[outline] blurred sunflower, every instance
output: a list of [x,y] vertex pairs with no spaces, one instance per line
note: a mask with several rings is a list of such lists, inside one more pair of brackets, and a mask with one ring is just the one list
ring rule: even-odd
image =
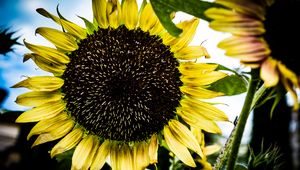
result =
[[203,46],[189,46],[189,42],[193,39],[199,20],[193,19],[178,23],[178,27],[184,30],[179,38],[173,37],[165,31],[152,10],[151,4],[147,3],[138,12],[138,6],[136,0],[126,0],[121,4],[116,0],[92,0],[94,20],[92,23],[85,19],[86,29],[79,26],[65,19],[59,14],[60,18],[42,9],[36,9],[40,14],[51,19],[63,27],[63,31],[42,27],[35,31],[57,47],[53,48],[28,43],[24,41],[26,47],[34,53],[25,54],[24,60],[32,59],[40,68],[53,74],[53,76],[44,76],[30,77],[14,85],[14,88],[24,87],[33,90],[19,96],[16,101],[20,105],[35,107],[20,115],[16,121],[21,123],[30,122],[38,122],[29,133],[28,139],[34,135],[39,135],[32,146],[62,138],[51,150],[51,158],[70,149],[75,148],[72,159],[72,169],[101,169],[109,156],[112,169],[143,169],[149,165],[157,162],[157,151],[160,144],[164,145],[188,166],[195,167],[196,165],[190,152],[196,152],[199,156],[204,157],[199,143],[188,127],[198,128],[213,133],[222,133],[215,121],[228,121],[227,117],[224,113],[208,103],[198,100],[213,98],[224,94],[205,89],[212,83],[227,76],[226,74],[215,70],[218,66],[213,64],[194,63],[195,59],[208,54]]
[[5,55],[9,52],[13,52],[14,51],[12,47],[15,45],[22,45],[17,41],[19,38],[20,37],[12,38],[13,34],[15,34],[15,32],[9,32],[8,33],[9,29],[4,29],[0,28],[0,54]]
[[[281,81],[287,91],[291,94],[294,101],[293,109],[298,111],[299,107],[296,91],[296,88],[300,88],[300,79],[299,77],[300,73],[297,64],[299,62],[299,58],[290,55],[290,50],[292,45],[284,45],[284,43],[280,37],[284,36],[289,37],[288,35],[291,27],[283,28],[282,24],[283,20],[295,17],[295,16],[288,11],[294,11],[293,6],[288,7],[282,4],[286,4],[291,1],[275,0],[216,0],[215,3],[225,6],[223,7],[216,7],[208,9],[205,14],[214,20],[210,22],[210,27],[216,30],[231,33],[232,36],[220,42],[218,46],[226,51],[225,55],[240,59],[241,63],[252,68],[260,68],[260,76],[264,82],[266,87],[271,87],[277,85]],[[274,9],[278,8],[276,12],[274,14]],[[290,22],[295,22],[292,18]],[[275,23],[280,21],[280,24]],[[282,16],[286,16],[283,19]]]

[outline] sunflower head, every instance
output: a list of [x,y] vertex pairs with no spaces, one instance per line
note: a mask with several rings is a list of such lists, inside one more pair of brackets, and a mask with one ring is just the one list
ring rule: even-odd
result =
[[297,49],[294,44],[287,43],[284,41],[289,41],[288,37],[292,37],[299,32],[296,28],[283,26],[281,21],[287,19],[287,23],[291,23],[294,22],[293,16],[297,16],[293,7],[292,3],[287,1],[259,0],[216,0],[215,2],[223,6],[219,8],[214,7],[209,9],[205,12],[207,16],[213,19],[210,23],[210,27],[216,30],[231,33],[232,36],[221,41],[218,46],[226,51],[226,55],[240,60],[241,64],[254,68],[260,68],[260,76],[264,83],[265,86],[270,87],[276,86],[280,82],[282,83],[287,91],[291,93],[294,101],[294,110],[298,110],[299,108],[297,96],[295,89],[300,87],[299,69],[297,65],[298,57],[292,56],[297,54],[295,49]]
[[83,19],[86,24],[85,29],[61,17],[57,17],[43,9],[36,10],[42,15],[62,26],[63,31],[45,27],[37,28],[36,32],[55,45],[55,48],[32,44],[24,41],[25,46],[33,52],[23,56],[26,60],[31,59],[42,69],[53,74],[53,76],[40,76],[30,77],[14,85],[15,88],[24,87],[33,91],[18,96],[16,102],[21,105],[34,107],[18,117],[17,122],[38,122],[29,133],[28,138],[38,134],[33,146],[57,139],[62,138],[51,150],[51,157],[71,149],[75,148],[72,159],[72,169],[101,169],[109,156],[112,169],[143,169],[149,165],[157,163],[157,149],[163,144],[185,164],[192,167],[196,167],[191,151],[200,159],[205,157],[199,142],[190,130],[191,127],[214,133],[222,133],[215,121],[228,121],[227,116],[221,111],[203,100],[220,96],[224,93],[207,90],[210,84],[227,76],[224,72],[215,71],[218,65],[214,64],[195,63],[196,58],[209,55],[203,46],[189,46],[189,42],[193,39],[199,20],[195,18],[177,24],[184,31],[180,37],[173,37],[163,28],[153,11],[151,4],[146,3],[139,11],[136,0],[126,0],[121,4],[116,0],[92,0],[92,8],[94,16],[93,22]]
[[0,53],[1,55],[5,55],[10,52],[12,52],[15,50],[12,47],[15,45],[22,45],[18,42],[19,37],[13,38],[12,37],[14,33],[15,35],[15,32],[9,32],[9,30],[7,27],[6,29],[0,28]]

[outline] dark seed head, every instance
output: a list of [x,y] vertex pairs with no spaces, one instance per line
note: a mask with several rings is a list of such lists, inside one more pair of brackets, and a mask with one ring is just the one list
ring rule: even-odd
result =
[[116,29],[100,29],[79,43],[79,49],[71,53],[69,56],[71,60],[62,76],[65,81],[62,91],[66,94],[64,99],[67,103],[67,109],[76,120],[79,123],[88,130],[106,139],[121,141],[139,141],[147,139],[153,134],[159,132],[167,122],[175,116],[174,112],[180,101],[182,94],[179,88],[182,84],[179,71],[177,68],[179,64],[168,46],[164,45],[159,37],[150,34],[139,29],[133,30],[128,30],[125,26],[121,26]]

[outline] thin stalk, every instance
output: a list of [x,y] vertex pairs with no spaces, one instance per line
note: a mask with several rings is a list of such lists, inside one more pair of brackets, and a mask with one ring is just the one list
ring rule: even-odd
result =
[[257,69],[252,69],[251,72],[251,77],[247,93],[242,110],[240,114],[238,122],[236,126],[235,132],[233,138],[231,149],[231,150],[228,156],[229,156],[227,164],[227,170],[234,170],[235,165],[237,158],[239,149],[241,142],[241,141],[245,127],[249,114],[251,110],[252,102],[257,89],[257,87],[259,83],[259,70]]

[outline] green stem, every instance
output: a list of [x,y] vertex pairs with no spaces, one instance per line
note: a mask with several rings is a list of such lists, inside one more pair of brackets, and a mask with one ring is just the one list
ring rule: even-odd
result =
[[241,113],[239,117],[238,123],[237,123],[231,147],[232,147],[230,152],[228,156],[229,156],[227,164],[227,170],[234,170],[235,165],[238,154],[239,149],[241,142],[241,141],[245,127],[249,114],[251,110],[252,102],[259,83],[259,70],[257,69],[252,69],[251,72],[251,78],[249,84],[248,90],[244,103]]

